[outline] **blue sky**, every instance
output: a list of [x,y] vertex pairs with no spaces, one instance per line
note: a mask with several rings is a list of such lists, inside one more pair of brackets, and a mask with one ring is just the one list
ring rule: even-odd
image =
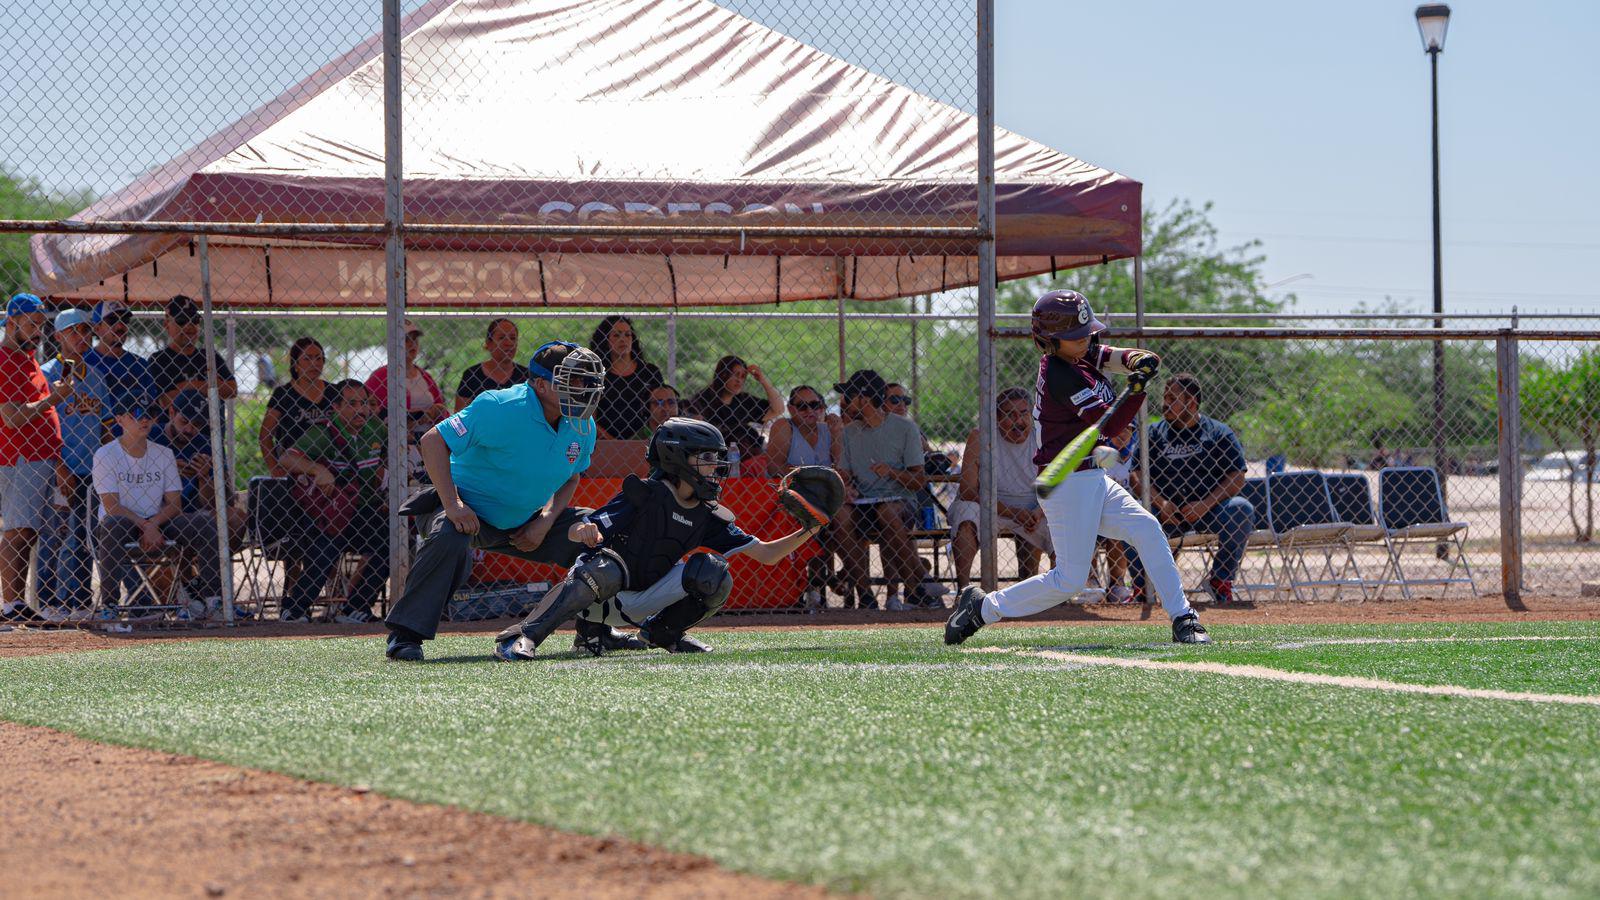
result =
[[[1263,240],[1269,282],[1306,274],[1280,290],[1296,292],[1303,311],[1338,311],[1388,298],[1418,311],[1430,304],[1427,65],[1409,3],[1354,0],[1333,4],[1270,2],[1064,2],[1060,0],[997,0],[997,118],[1005,127],[1145,182],[1147,206],[1179,198],[1211,203],[1225,241]],[[1441,66],[1446,308],[1457,312],[1600,310],[1600,101],[1600,5],[1573,0],[1457,1]],[[83,0],[65,20],[59,2],[16,0],[0,9],[0,31],[36,51],[29,64],[0,71],[0,96],[30,98],[0,111],[0,160],[57,188],[110,189],[225,123],[377,29],[377,2],[221,1],[179,15],[166,0]],[[963,105],[961,63],[927,47],[966,43],[967,0],[934,0],[934,14],[906,15],[920,3],[728,0],[727,6],[768,10],[771,24]]]

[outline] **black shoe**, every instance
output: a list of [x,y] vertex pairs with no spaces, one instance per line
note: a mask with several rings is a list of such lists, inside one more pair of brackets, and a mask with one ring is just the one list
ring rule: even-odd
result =
[[985,592],[977,585],[969,585],[960,592],[954,610],[947,621],[944,634],[945,645],[960,645],[984,626],[980,607],[986,598]]
[[880,607],[875,596],[868,592],[861,592],[857,597],[856,609],[861,610],[876,610]]
[[649,645],[639,638],[626,634],[604,624],[592,623],[579,619],[576,624],[577,633],[574,639],[574,649],[597,657],[606,652],[621,650],[649,650]]
[[19,604],[10,609],[0,613],[0,623],[13,624],[35,623],[41,621],[41,617],[30,607],[25,604]]
[[1199,622],[1196,613],[1190,612],[1174,620],[1172,624],[1173,636],[1173,641],[1177,643],[1194,644],[1210,644],[1211,640],[1206,630]]
[[387,641],[386,654],[387,658],[399,661],[414,662],[424,662],[424,652],[420,642],[402,639],[399,635],[391,634]]

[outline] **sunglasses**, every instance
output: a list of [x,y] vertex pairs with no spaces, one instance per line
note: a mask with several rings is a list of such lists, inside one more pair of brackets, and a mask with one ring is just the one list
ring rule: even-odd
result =
[[886,403],[894,405],[911,405],[913,398],[909,395],[903,396],[891,396],[886,398]]
[[795,402],[792,404],[797,410],[808,411],[821,410],[825,408],[825,404],[820,401],[810,401],[808,402]]

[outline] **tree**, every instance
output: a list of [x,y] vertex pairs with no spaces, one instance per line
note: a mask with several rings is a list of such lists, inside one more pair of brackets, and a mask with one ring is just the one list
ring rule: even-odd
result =
[[1362,452],[1373,434],[1401,426],[1417,414],[1411,398],[1373,381],[1338,357],[1313,348],[1296,350],[1286,361],[1285,377],[1273,381],[1269,397],[1235,417],[1235,430],[1252,441],[1285,453],[1298,462],[1315,467],[1338,464],[1351,452]]
[[[19,220],[65,218],[94,202],[91,193],[85,191],[63,195],[53,195],[46,191],[34,180],[17,175],[0,165],[0,219]],[[30,290],[29,234],[0,234],[0,290],[5,291],[3,300],[18,292]]]
[[[1523,422],[1552,443],[1568,466],[1569,516],[1577,543],[1592,543],[1594,534],[1594,469],[1600,441],[1600,352],[1587,350],[1562,369],[1540,360],[1525,360],[1522,365],[1520,398]],[[1584,485],[1584,516],[1579,519],[1576,487],[1580,479]],[[1581,456],[1575,457],[1568,451],[1575,446],[1582,449]]]

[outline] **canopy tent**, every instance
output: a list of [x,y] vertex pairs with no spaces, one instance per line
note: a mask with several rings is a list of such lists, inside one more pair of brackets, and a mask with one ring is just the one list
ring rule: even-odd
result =
[[[703,0],[433,0],[403,23],[404,192],[407,223],[527,225],[598,224],[654,226],[975,227],[978,212],[976,118]],[[693,236],[407,235],[408,306],[691,306],[834,298],[884,299],[972,285],[979,275],[974,239],[875,236]],[[382,223],[385,191],[381,41],[374,37],[199,145],[78,214],[75,219],[161,222]],[[1140,184],[1001,129],[995,129],[998,276],[1004,280],[1140,253]],[[381,234],[307,239],[211,237],[209,251],[214,297],[234,306],[381,306],[385,299]],[[198,260],[187,234],[45,234],[32,238],[32,279],[37,292],[57,297],[157,302],[198,282]]]

